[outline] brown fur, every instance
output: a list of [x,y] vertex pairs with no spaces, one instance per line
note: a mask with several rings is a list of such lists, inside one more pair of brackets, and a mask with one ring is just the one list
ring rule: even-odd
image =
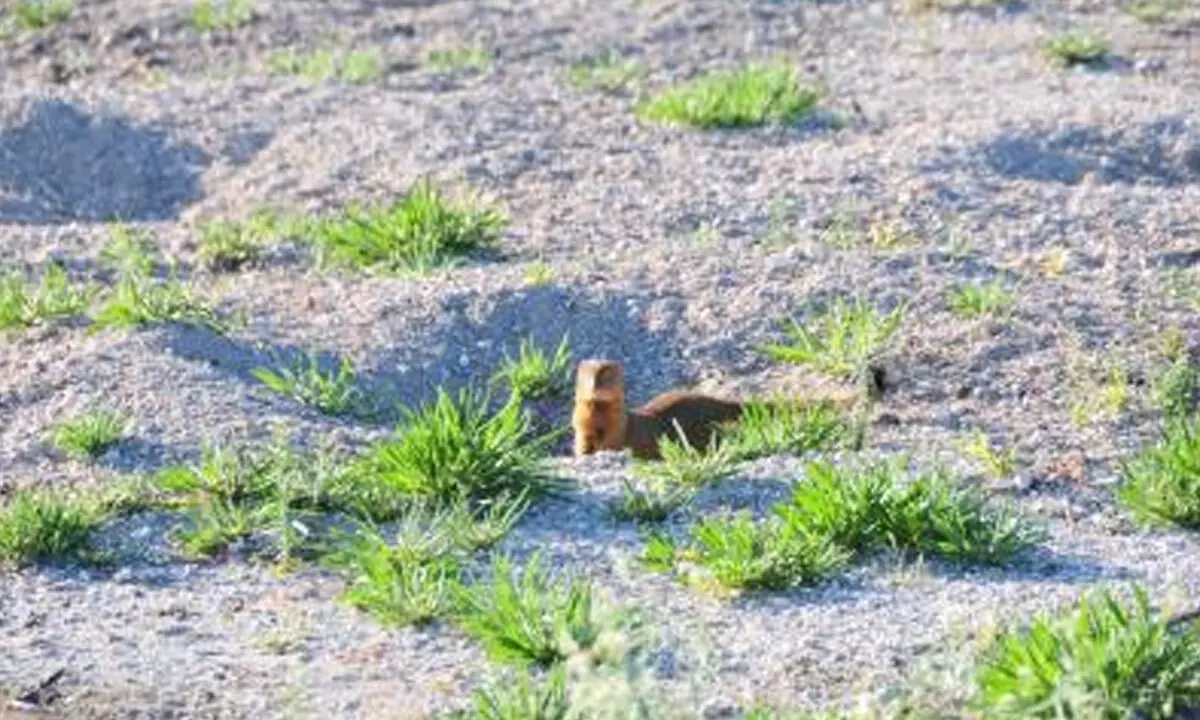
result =
[[579,456],[601,451],[619,451],[629,447],[636,458],[657,460],[660,456],[658,445],[662,438],[677,439],[676,423],[689,444],[698,449],[707,449],[718,424],[738,419],[742,412],[742,403],[697,393],[674,391],[660,394],[641,407],[627,411],[625,405],[625,384],[621,364],[612,361],[593,359],[583,361],[578,365],[573,420],[575,454]]

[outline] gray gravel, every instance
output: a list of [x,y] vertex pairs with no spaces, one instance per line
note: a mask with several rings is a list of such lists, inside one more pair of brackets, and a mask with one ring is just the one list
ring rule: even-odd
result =
[[[227,337],[178,328],[92,334],[74,326],[35,330],[0,341],[0,487],[97,483],[196,457],[204,440],[263,442],[281,425],[303,442],[354,446],[388,431],[385,426],[328,418],[266,393],[248,373],[269,352],[305,348],[351,356],[362,373],[410,404],[429,398],[432,388],[478,381],[529,332],[548,348],[569,330],[577,357],[600,354],[625,361],[634,402],[683,384],[732,393],[797,391],[812,379],[803,370],[773,366],[755,352],[783,316],[836,293],[860,293],[882,306],[908,299],[912,309],[887,360],[896,385],[875,411],[870,453],[908,452],[921,464],[945,461],[974,476],[956,442],[974,428],[1021,451],[1020,487],[998,490],[1046,524],[1051,536],[1028,568],[972,572],[881,560],[821,589],[732,603],[708,599],[631,564],[641,545],[634,528],[605,521],[602,510],[630,469],[623,458],[557,459],[581,491],[534,509],[504,546],[516,553],[542,547],[560,564],[590,575],[619,602],[643,606],[658,637],[658,680],[679,706],[718,716],[763,700],[799,707],[856,702],[902,680],[921,656],[1104,583],[1142,582],[1161,599],[1200,595],[1200,545],[1184,532],[1136,532],[1108,496],[1117,460],[1156,433],[1141,383],[1129,411],[1081,427],[1071,423],[1071,361],[1118,359],[1139,383],[1152,371],[1156,344],[1171,325],[1200,345],[1198,304],[1167,292],[1172,272],[1200,287],[1200,10],[1190,3],[1165,25],[1142,25],[1110,2],[1037,2],[1002,10],[914,15],[897,3],[698,0],[392,3],[303,0],[260,2],[257,20],[234,33],[202,38],[187,25],[187,4],[163,0],[84,0],[65,26],[0,43],[0,261],[31,267],[60,256],[78,273],[92,273],[111,218],[147,230],[205,292],[250,320]],[[65,698],[51,707],[66,717],[419,717],[461,703],[489,669],[477,647],[448,628],[391,631],[336,601],[339,581],[312,570],[285,576],[242,562],[188,565],[161,548],[165,519],[142,516],[107,531],[135,552],[111,572],[40,568],[0,576],[0,700],[14,696],[62,667]],[[212,276],[193,268],[197,223],[247,215],[264,204],[313,211],[402,192],[423,175],[500,205],[513,219],[500,258],[412,280],[318,274],[285,253],[240,274]],[[642,125],[632,116],[633,97],[575,90],[564,80],[567,64],[611,45],[645,63],[648,88],[748,58],[785,55],[830,90],[824,106],[846,122],[710,134]],[[357,88],[268,76],[264,68],[273,49],[380,46],[391,66],[381,82]],[[134,438],[92,465],[63,460],[43,442],[49,423],[100,402],[134,417]],[[944,308],[947,287],[1004,275],[1021,283],[1009,323],[959,320]],[[702,496],[700,507],[761,506],[803,467],[794,457],[749,464],[733,483]],[[822,227],[844,210],[897,223],[915,239],[892,249],[832,249],[820,241]],[[1115,59],[1103,67],[1064,71],[1039,56],[1039,43],[1066,27],[1089,27],[1112,39]],[[478,43],[495,48],[493,68],[483,75],[443,77],[421,67],[429,50]],[[1047,480],[1049,465],[1075,448],[1089,458],[1082,484]],[[539,258],[554,268],[551,287],[528,287],[524,273]],[[1055,249],[1067,251],[1061,277],[1038,271]]]

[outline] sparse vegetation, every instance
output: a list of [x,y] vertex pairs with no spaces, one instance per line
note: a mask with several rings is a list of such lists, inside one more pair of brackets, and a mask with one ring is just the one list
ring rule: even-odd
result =
[[425,179],[415,185],[407,195],[391,203],[365,206],[350,205],[331,217],[314,221],[311,226],[312,240],[317,252],[319,265],[388,271],[426,272],[437,267],[452,265],[471,253],[492,248],[507,224],[505,216],[496,209],[482,209],[451,204]]
[[733,446],[721,442],[719,437],[714,435],[710,447],[702,448],[693,447],[688,441],[681,428],[676,425],[676,438],[663,438],[659,444],[660,459],[656,461],[635,460],[633,470],[634,474],[651,481],[657,481],[670,485],[696,488],[719,482],[731,476],[735,472]]
[[266,367],[255,367],[251,373],[271,390],[330,415],[354,414],[361,416],[369,415],[368,397],[357,384],[357,374],[351,359],[342,357],[335,368],[323,369],[320,358],[302,352],[276,370]]
[[531,400],[563,394],[570,386],[571,352],[568,336],[564,335],[552,356],[548,356],[530,337],[521,340],[517,359],[506,355],[501,365],[492,375],[491,381],[495,385],[503,384],[508,386],[513,394],[522,399]]
[[440,389],[436,400],[415,410],[404,409],[405,419],[397,429],[396,438],[377,442],[356,463],[357,488],[369,505],[377,511],[394,506],[396,497],[424,496],[445,502],[463,499],[486,501],[527,492],[533,495],[556,490],[560,485],[545,465],[547,449],[558,433],[536,436],[528,415],[514,397],[496,411],[491,410],[488,396],[466,388],[454,396]]
[[82,460],[96,458],[121,441],[127,431],[128,421],[123,415],[109,410],[94,410],[58,423],[51,429],[50,442],[57,449],[69,457]]
[[1160,719],[1179,717],[1200,705],[1200,626],[1193,622],[1180,633],[1169,630],[1166,619],[1151,610],[1145,591],[1136,587],[1132,604],[1108,592],[1086,594],[1071,613],[1057,616],[1039,615],[1025,628],[1001,633],[982,655],[976,675],[978,689],[977,708],[987,718],[1052,718],[1075,717],[1116,718],[1134,717]]
[[30,327],[38,324],[82,314],[95,291],[90,287],[82,287],[71,282],[64,267],[60,263],[51,262],[46,264],[39,284],[35,289],[17,272],[0,273],[0,331]]
[[802,324],[794,319],[789,319],[782,330],[788,342],[765,344],[760,349],[776,361],[813,366],[817,370],[841,379],[858,378],[866,371],[869,363],[880,355],[904,318],[907,304],[901,304],[886,313],[879,312],[861,297],[849,303],[839,297],[827,308],[815,315],[808,324]]
[[1124,9],[1128,14],[1142,22],[1150,24],[1162,23],[1170,20],[1184,5],[1178,0],[1134,0],[1124,5]]
[[227,31],[234,30],[249,23],[254,17],[256,6],[255,0],[199,0],[191,8],[190,20],[193,27],[199,32],[207,33],[219,30]]
[[1134,457],[1122,463],[1123,482],[1117,493],[1118,500],[1141,521],[1154,525],[1172,524],[1200,530],[1200,417],[1171,419],[1167,422],[1157,443],[1143,449]]
[[268,60],[270,72],[277,75],[297,76],[311,83],[321,83],[333,80],[352,85],[360,85],[376,81],[382,77],[386,70],[386,59],[379,48],[368,48],[336,53],[330,50],[322,49],[305,52],[289,49],[273,53]]
[[75,3],[71,0],[19,0],[11,7],[12,19],[17,28],[26,31],[34,31],[48,28],[66,21],[75,10]]
[[1179,419],[1194,415],[1200,410],[1200,365],[1194,362],[1186,354],[1180,353],[1155,377],[1152,386],[1152,398],[1166,419]]
[[964,455],[978,462],[990,476],[1000,479],[1007,479],[1012,477],[1016,470],[1016,450],[1012,447],[994,447],[984,431],[978,431],[969,438],[960,444],[960,448]]
[[738,423],[722,431],[722,437],[733,459],[745,460],[785,453],[799,455],[811,451],[835,447],[850,438],[850,428],[845,419],[830,404],[818,402],[814,403],[789,402],[783,399],[750,402],[744,407],[742,416]]
[[652,477],[639,484],[624,480],[620,497],[610,502],[609,510],[614,519],[621,521],[632,521],[640,523],[656,523],[664,521],[671,513],[690,502],[696,492],[694,487],[672,483],[659,477]]
[[21,567],[32,563],[66,559],[85,560],[94,558],[90,542],[91,533],[100,518],[93,507],[65,494],[23,490],[15,493],[6,505],[0,506],[0,567]]
[[204,224],[200,228],[200,239],[198,243],[197,254],[201,264],[210,269],[220,271],[232,271],[257,262],[261,256],[267,221],[264,216],[257,216],[248,223],[241,223],[230,221],[217,221]]
[[427,61],[430,68],[437,72],[444,73],[451,73],[461,71],[471,71],[482,73],[490,69],[492,61],[492,53],[482,47],[466,47],[451,49],[441,49],[432,51],[428,54]]
[[948,305],[951,311],[961,316],[970,317],[987,315],[992,316],[1002,314],[1014,304],[1014,296],[1006,287],[1004,281],[998,278],[988,283],[964,284],[953,289],[949,294]]
[[609,93],[623,92],[637,85],[645,75],[646,71],[642,64],[635,60],[623,57],[613,50],[607,50],[594,57],[572,63],[568,72],[569,84],[579,89],[598,90]]
[[1056,36],[1045,43],[1042,49],[1044,54],[1054,62],[1063,66],[1070,66],[1080,64],[1089,64],[1104,60],[1109,54],[1111,47],[1109,42],[1088,31],[1069,31]]
[[738,69],[711,72],[668,90],[638,105],[637,112],[642,119],[657,122],[686,125],[704,129],[748,127],[772,123],[795,123],[812,113],[818,104],[821,93],[802,84],[795,70],[783,64],[769,65],[752,64]]

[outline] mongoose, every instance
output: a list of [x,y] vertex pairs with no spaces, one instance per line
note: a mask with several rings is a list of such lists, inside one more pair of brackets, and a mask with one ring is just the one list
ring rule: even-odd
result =
[[591,359],[581,361],[577,370],[576,391],[573,419],[575,456],[579,456],[605,450],[620,451],[628,446],[637,459],[660,459],[658,443],[663,437],[677,439],[676,423],[691,447],[707,449],[718,425],[741,418],[743,404],[698,393],[675,391],[662,393],[640,407],[627,411],[625,405],[625,386],[623,370],[619,363],[607,360]]

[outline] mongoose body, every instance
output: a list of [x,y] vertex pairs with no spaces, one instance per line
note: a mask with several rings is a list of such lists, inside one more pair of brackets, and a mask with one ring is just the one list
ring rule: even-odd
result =
[[583,360],[578,366],[573,421],[575,436],[574,450],[577,456],[608,450],[617,451],[629,448],[635,457],[641,459],[656,459],[660,458],[659,443],[662,439],[678,440],[676,423],[689,444],[698,449],[707,449],[719,424],[739,419],[743,407],[741,403],[692,392],[673,391],[660,394],[644,405],[630,411],[626,409],[624,376],[621,365],[611,360]]

